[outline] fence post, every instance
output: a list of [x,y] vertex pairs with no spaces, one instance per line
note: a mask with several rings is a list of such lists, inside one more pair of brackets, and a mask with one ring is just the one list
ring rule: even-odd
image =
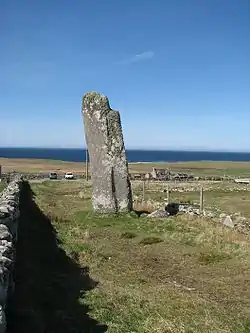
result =
[[169,184],[167,187],[167,202],[169,205],[170,201],[170,195]]
[[200,191],[200,213],[203,213],[204,205],[204,191],[203,186],[201,186]]
[[145,179],[143,179],[143,189],[142,187],[143,193],[143,203],[145,199]]

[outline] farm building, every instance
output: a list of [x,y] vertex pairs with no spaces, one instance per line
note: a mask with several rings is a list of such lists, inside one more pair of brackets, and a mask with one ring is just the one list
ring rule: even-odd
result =
[[168,169],[163,169],[153,168],[153,169],[151,173],[153,179],[162,180],[169,180],[170,178],[170,170]]

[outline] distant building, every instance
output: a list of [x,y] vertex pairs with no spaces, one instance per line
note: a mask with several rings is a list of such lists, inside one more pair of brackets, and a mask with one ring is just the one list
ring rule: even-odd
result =
[[153,168],[151,173],[149,174],[151,175],[149,178],[148,174],[146,174],[146,178],[149,179],[151,178],[157,180],[166,180],[164,181],[171,180],[176,180],[180,181],[193,180],[194,178],[194,176],[186,173],[177,172],[179,173],[173,173],[168,169],[163,169]]
[[151,173],[153,179],[160,180],[169,180],[170,178],[170,170],[168,169],[163,169],[153,168],[152,172]]

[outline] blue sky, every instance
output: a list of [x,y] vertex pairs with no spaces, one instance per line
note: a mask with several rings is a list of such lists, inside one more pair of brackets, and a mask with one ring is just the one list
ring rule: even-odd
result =
[[0,0],[0,40],[1,44],[0,61],[0,146],[84,147],[85,143],[81,111],[81,98],[84,93],[95,90],[108,95],[112,107],[121,113],[126,148],[194,149],[250,151],[249,127],[250,123],[250,0],[118,0],[97,1],[89,0],[35,0]]

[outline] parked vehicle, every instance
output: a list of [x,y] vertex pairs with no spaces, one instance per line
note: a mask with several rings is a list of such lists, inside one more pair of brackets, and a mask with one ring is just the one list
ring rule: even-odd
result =
[[250,178],[244,178],[246,179],[240,178],[234,180],[235,183],[244,184],[250,184]]
[[64,177],[66,179],[70,180],[74,179],[74,176],[72,172],[67,172]]
[[57,173],[55,172],[50,172],[49,177],[49,179],[53,180],[57,179]]

